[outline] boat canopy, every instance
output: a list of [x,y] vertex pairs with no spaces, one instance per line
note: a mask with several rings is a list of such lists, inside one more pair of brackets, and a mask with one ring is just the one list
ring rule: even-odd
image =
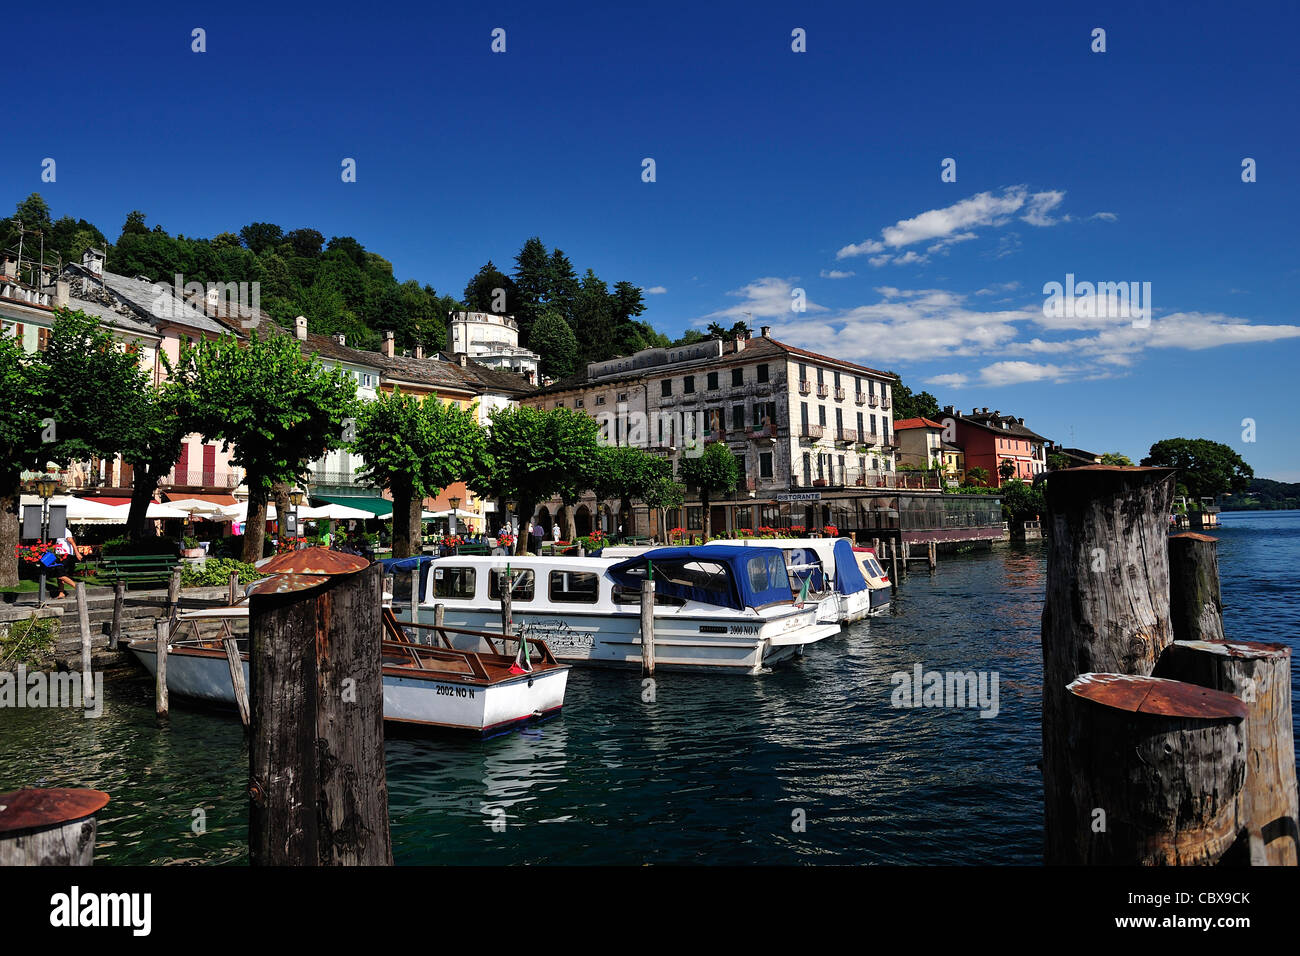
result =
[[833,550],[835,561],[837,584],[841,593],[846,594],[857,593],[868,589],[868,585],[854,554],[853,547],[849,540],[842,538],[835,539]]
[[777,603],[789,603],[792,593],[783,553],[779,549],[766,547],[740,549],[723,546],[702,546],[657,548],[614,565],[607,572],[616,583],[627,588],[639,590],[645,577],[648,562],[653,565],[656,593],[742,610]]

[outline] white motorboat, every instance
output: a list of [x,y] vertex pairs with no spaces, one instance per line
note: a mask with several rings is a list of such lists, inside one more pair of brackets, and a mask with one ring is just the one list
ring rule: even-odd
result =
[[712,540],[711,545],[742,548],[779,547],[784,554],[793,592],[816,604],[819,621],[846,624],[866,618],[874,609],[872,603],[873,592],[863,575],[850,541],[845,538],[809,538],[763,539],[742,538]]
[[[743,553],[734,548],[702,547],[653,548],[636,557],[621,559],[536,556],[450,556],[434,560],[425,587],[421,620],[432,619],[431,607],[442,605],[446,626],[501,633],[501,586],[508,567],[511,576],[512,622],[518,633],[544,640],[560,662],[640,667],[642,663],[640,604],[642,584],[651,572],[655,586],[654,653],[657,669],[756,674],[777,663],[802,653],[807,646],[839,633],[838,625],[817,622],[814,605],[798,606],[793,599],[783,554],[774,548],[756,548]],[[452,637],[455,646],[478,651],[483,643]],[[409,620],[409,608],[395,608],[399,618]]]
[[[413,642],[405,631],[385,608],[382,667],[385,721],[421,729],[466,731],[487,737],[503,733],[516,725],[557,715],[563,704],[570,667],[558,662],[542,640],[522,635],[530,650],[522,668],[519,654],[509,654],[499,634],[487,636],[490,647],[480,653],[452,647],[450,634],[439,634],[443,647]],[[237,637],[231,625],[248,619],[248,605],[188,611],[179,614],[175,639],[168,642],[167,683],[170,694],[214,704],[236,707],[229,663],[222,640],[236,639],[247,687],[250,679],[246,637]],[[156,674],[157,656],[153,639],[136,639],[126,645],[151,674]],[[203,623],[220,625],[216,636],[202,634]]]
[[853,552],[870,592],[872,615],[886,612],[890,605],[893,585],[874,550],[866,547],[854,547]]

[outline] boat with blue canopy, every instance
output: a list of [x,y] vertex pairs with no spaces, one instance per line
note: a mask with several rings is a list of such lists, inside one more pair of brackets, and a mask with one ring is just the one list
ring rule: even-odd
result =
[[[432,559],[418,616],[427,621],[440,604],[447,626],[501,633],[501,588],[510,586],[513,623],[519,634],[543,639],[560,662],[641,668],[641,593],[648,578],[654,581],[654,654],[657,670],[757,674],[777,663],[802,654],[807,646],[839,633],[838,624],[818,622],[816,605],[795,601],[783,551],[773,548],[739,549],[714,545],[653,548],[635,557],[623,559],[555,556],[449,556]],[[397,618],[409,620],[410,608],[394,601]]]

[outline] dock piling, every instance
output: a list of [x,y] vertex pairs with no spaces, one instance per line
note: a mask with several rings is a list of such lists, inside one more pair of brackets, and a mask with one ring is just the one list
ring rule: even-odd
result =
[[120,639],[122,615],[124,602],[125,583],[119,580],[114,585],[114,598],[108,646],[110,650],[117,650]]
[[223,645],[227,659],[231,676],[233,689],[242,724],[247,732],[250,722],[250,712],[247,687],[245,681],[242,662],[240,657],[236,638],[228,637],[223,640]]
[[641,589],[640,607],[641,648],[643,671],[647,676],[653,676],[655,669],[655,627],[654,616],[655,588],[652,563],[647,561],[647,575]]
[[1220,584],[1217,557],[1217,539],[1203,534],[1189,532],[1171,536],[1168,540],[1170,575],[1170,612],[1174,639],[1178,641],[1220,640],[1224,638]]
[[83,698],[94,699],[94,683],[91,670],[91,653],[92,639],[90,627],[85,582],[78,582],[75,587],[79,629],[81,642],[81,670],[83,690]]
[[156,715],[160,718],[166,718],[168,714],[167,662],[168,652],[169,622],[165,619],[160,619],[155,624],[156,674],[155,686],[156,692]]

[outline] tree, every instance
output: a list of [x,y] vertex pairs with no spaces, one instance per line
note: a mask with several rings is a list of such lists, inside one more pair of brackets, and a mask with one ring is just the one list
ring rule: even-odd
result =
[[565,319],[556,311],[548,309],[535,322],[531,333],[530,348],[541,355],[541,373],[557,379],[567,378],[577,371],[579,346],[577,339]]
[[1047,455],[1046,463],[1050,471],[1060,470],[1071,467],[1072,463],[1069,457],[1062,453],[1058,452],[1052,452]]
[[464,291],[464,299],[467,310],[497,314],[509,314],[516,306],[516,298],[517,294],[514,282],[509,276],[503,273],[489,260],[470,280]]
[[[521,526],[531,518],[538,502],[557,496],[574,501],[584,484],[590,461],[600,452],[597,438],[599,426],[593,418],[572,409],[561,407],[547,411],[530,407],[508,407],[493,411],[487,443],[487,461],[483,474],[471,482],[472,487],[500,499],[515,498]],[[526,553],[528,534],[519,534],[517,553]]]
[[643,501],[658,512],[660,520],[660,526],[665,540],[667,540],[667,530],[666,510],[680,508],[685,500],[685,487],[668,477],[657,483],[644,494]]
[[485,466],[485,435],[477,420],[475,407],[463,409],[454,403],[445,404],[434,395],[424,401],[396,390],[391,394],[380,393],[376,401],[364,404],[357,413],[356,438],[348,449],[364,458],[363,476],[389,490],[393,500],[393,557],[404,558],[420,551],[420,515],[423,499],[439,495],[448,485],[480,475]]
[[259,255],[265,252],[272,250],[282,242],[284,237],[281,227],[272,223],[254,222],[242,228],[239,234],[244,246]]
[[1005,482],[1000,490],[1004,520],[1020,522],[1027,520],[1036,520],[1046,509],[1045,500],[1041,487],[1037,487],[1018,480]]
[[629,510],[632,499],[644,501],[663,481],[671,481],[671,465],[666,459],[632,446],[600,446],[597,453],[589,461],[588,482],[599,503],[611,500],[619,500],[620,511]]
[[1131,467],[1134,465],[1133,461],[1126,455],[1119,453],[1110,452],[1104,453],[1101,457],[1101,464],[1107,465]]
[[149,230],[146,224],[146,216],[141,210],[134,210],[127,215],[121,233],[122,236],[133,235],[149,235]]
[[1016,473],[1016,466],[1015,462],[1009,459],[1003,459],[998,466],[998,471],[1001,478],[1004,482],[1011,480]]
[[576,298],[573,326],[573,330],[580,344],[580,357],[587,361],[599,361],[612,357],[615,353],[615,330],[613,312],[613,303],[605,283],[589,268],[584,275]]
[[917,418],[927,418],[938,421],[941,413],[937,398],[927,391],[914,394],[896,373],[890,372],[896,379],[892,387],[892,412],[895,421]]
[[21,491],[21,474],[24,469],[35,467],[42,456],[44,389],[43,378],[35,367],[35,362],[25,354],[16,339],[8,335],[0,335],[0,394],[5,398],[0,404],[0,587],[14,587],[18,581],[19,510]]
[[1140,462],[1144,466],[1167,467],[1177,469],[1179,482],[1185,485],[1189,497],[1196,499],[1244,491],[1254,476],[1253,469],[1228,445],[1204,439],[1173,438],[1160,441],[1151,446],[1149,455]]
[[160,389],[153,386],[146,377],[119,411],[126,424],[120,450],[123,461],[132,466],[132,495],[125,532],[132,541],[142,539],[146,527],[148,506],[162,478],[174,468],[179,458],[183,439],[190,431],[182,403],[183,394],[168,382]]
[[314,229],[308,228],[300,228],[287,233],[283,238],[292,248],[295,256],[309,258],[316,258],[320,256],[325,239],[322,233]]
[[181,351],[175,389],[195,428],[211,441],[219,441],[233,450],[232,463],[245,468],[249,507],[242,559],[251,563],[262,558],[267,498],[274,485],[299,482],[309,463],[342,444],[343,423],[356,412],[356,384],[351,375],[339,368],[327,369],[316,356],[304,357],[295,338],[281,335],[262,337],[255,330],[244,348],[233,336],[201,341]]
[[706,540],[711,536],[710,502],[715,496],[729,494],[735,490],[739,479],[739,468],[736,457],[725,443],[714,442],[706,445],[702,454],[695,457],[684,457],[679,464],[679,479],[687,485],[698,488],[702,506],[704,535]]
[[969,486],[986,486],[989,479],[989,471],[981,466],[977,466],[966,470],[966,484]]
[[515,259],[516,269],[514,276],[514,284],[516,291],[516,300],[513,311],[520,325],[521,341],[528,342],[533,322],[540,314],[547,301],[552,285],[552,263],[545,246],[538,237],[531,237],[526,241]]

